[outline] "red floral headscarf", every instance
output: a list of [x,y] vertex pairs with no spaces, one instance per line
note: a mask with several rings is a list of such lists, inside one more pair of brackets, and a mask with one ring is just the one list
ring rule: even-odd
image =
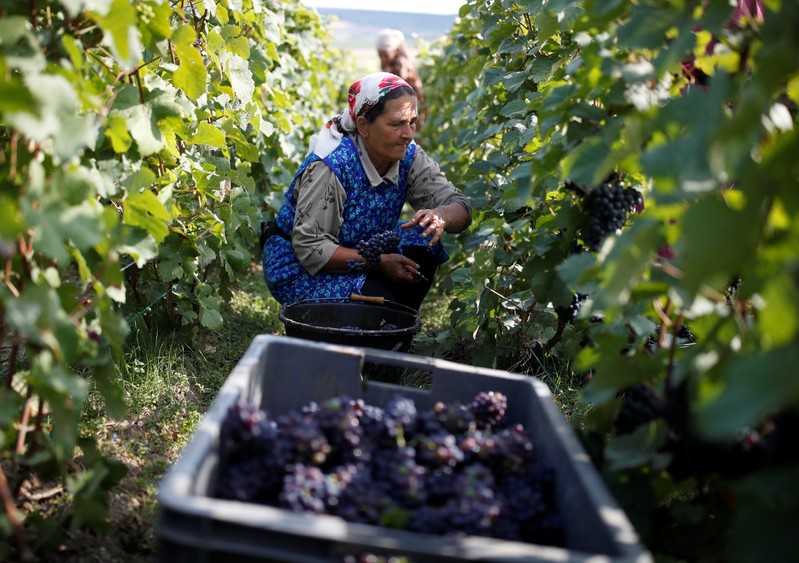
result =
[[325,157],[337,147],[345,135],[352,132],[356,129],[355,122],[356,118],[364,114],[381,101],[387,93],[399,87],[406,86],[410,87],[408,83],[398,76],[383,72],[375,72],[362,78],[351,85],[348,92],[348,108],[339,115],[334,117],[327,122],[320,132],[311,139],[310,150],[322,158]]

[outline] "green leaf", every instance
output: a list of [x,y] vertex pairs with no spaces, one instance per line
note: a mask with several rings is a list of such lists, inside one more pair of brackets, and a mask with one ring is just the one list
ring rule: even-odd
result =
[[178,68],[175,72],[173,78],[175,86],[183,90],[187,97],[192,100],[196,100],[206,92],[207,82],[207,72],[201,54],[193,44],[196,39],[196,33],[192,27],[186,24],[177,29],[172,38],[177,56],[180,62]]
[[595,347],[583,349],[577,357],[577,368],[582,371],[593,368],[594,374],[591,380],[582,390],[584,399],[587,403],[599,405],[614,398],[618,392],[626,388],[642,383],[661,371],[659,361],[653,356],[638,356],[631,358],[624,356],[619,352],[629,345],[626,336],[619,336],[606,333],[592,336]]
[[28,33],[28,22],[27,18],[20,16],[9,16],[5,15],[0,21],[0,48],[8,49],[9,47],[13,46]]
[[169,232],[167,224],[171,221],[171,216],[164,206],[151,191],[147,190],[137,193],[129,193],[124,201],[123,222],[129,225],[143,228],[158,242],[162,242]]
[[664,425],[653,422],[639,426],[634,432],[614,437],[605,448],[605,456],[608,466],[608,470],[616,472],[637,467],[662,465],[664,454],[657,452],[666,442],[667,432]]
[[[148,7],[152,14],[143,25],[139,24],[139,28],[142,32],[144,43],[152,48],[158,41],[169,38],[172,34],[172,29],[170,19],[172,15],[172,9],[169,3],[151,2],[147,2],[140,5]],[[138,20],[142,23],[142,17]]]
[[10,241],[16,240],[17,236],[24,231],[25,226],[18,201],[4,194],[0,194],[0,239],[6,239]]
[[523,115],[527,109],[527,103],[522,100],[516,99],[509,103],[504,106],[500,111],[500,115],[510,118],[511,117]]
[[143,156],[147,156],[159,152],[164,146],[164,137],[153,115],[150,107],[145,105],[137,105],[123,112],[130,134],[136,142],[139,152]]
[[202,326],[212,330],[216,330],[220,328],[223,324],[223,319],[219,311],[215,310],[207,310],[207,309],[202,312],[200,321]]
[[223,149],[227,148],[225,136],[224,132],[223,132],[209,123],[204,121],[201,121],[196,132],[187,143],[192,144],[203,144]]
[[559,24],[557,15],[549,10],[543,10],[535,17],[534,22],[537,32],[537,41],[543,43],[548,39],[559,33]]
[[578,184],[588,186],[596,186],[606,174],[604,164],[611,152],[611,148],[602,137],[588,137],[567,155],[562,161],[562,177],[569,179]]
[[0,82],[0,115],[7,113],[21,113],[38,114],[38,106],[35,98],[23,83],[11,76],[11,79]]
[[795,341],[799,335],[799,297],[796,290],[796,285],[792,275],[784,271],[772,275],[767,281],[762,293],[765,304],[759,312],[758,317],[761,332],[768,341],[767,346],[772,347],[786,346]]
[[126,0],[112,0],[107,13],[101,13],[97,11],[91,11],[87,13],[105,32],[104,41],[108,44],[113,52],[118,55],[123,67],[132,70],[141,58],[141,47],[138,40],[138,33],[136,28],[137,20],[137,13],[132,4]]
[[111,114],[108,118],[107,126],[104,132],[111,142],[114,152],[118,153],[126,153],[132,145],[133,140],[128,132],[126,120],[121,115],[115,114]]
[[[716,384],[706,383],[707,389],[703,394],[704,399],[697,410],[697,422],[703,434],[711,438],[731,438],[738,429],[747,427],[756,428],[765,417],[781,407],[786,407],[799,401],[799,378],[793,376],[799,357],[799,347],[793,346],[738,359],[727,368],[723,381]],[[715,391],[717,385],[721,385],[720,393]]]
[[719,282],[724,283],[740,270],[741,263],[751,259],[757,246],[759,235],[759,220],[756,215],[746,208],[738,210],[730,207],[719,197],[714,195],[703,199],[687,209],[682,219],[683,237],[676,246],[678,255],[683,257],[684,282],[690,296],[695,295],[703,283],[707,284],[711,287],[718,287]]
[[83,402],[88,394],[90,384],[85,379],[66,372],[61,365],[54,362],[52,356],[45,352],[37,355],[34,359],[29,382],[36,393],[46,400],[52,411],[53,421],[51,436],[54,441],[54,447],[62,458],[71,457],[73,447],[78,437],[78,421],[80,420]]
[[120,253],[129,255],[134,261],[140,269],[149,261],[155,259],[158,255],[158,244],[154,238],[147,231],[140,229],[131,229],[124,243],[120,244],[118,248]]
[[626,48],[656,49],[663,44],[667,32],[670,28],[679,27],[683,19],[675,9],[663,10],[653,5],[641,4],[634,9],[631,15],[617,31],[619,47]]
[[34,229],[34,242],[36,247],[49,256],[60,262],[66,261],[70,257],[64,243],[71,242],[82,251],[86,251],[103,240],[103,207],[95,200],[87,200],[78,205],[68,206],[62,201],[55,201],[39,208],[34,208],[27,205],[23,208],[23,213],[29,226]]
[[227,75],[236,98],[245,103],[252,101],[255,89],[255,85],[252,72],[249,67],[248,61],[235,54],[225,53],[221,58]]
[[601,309],[620,307],[628,303],[634,289],[641,281],[651,262],[656,249],[664,243],[659,231],[659,224],[654,221],[641,220],[634,223],[628,230],[623,233],[604,262],[600,286],[601,290],[595,298],[595,306]]

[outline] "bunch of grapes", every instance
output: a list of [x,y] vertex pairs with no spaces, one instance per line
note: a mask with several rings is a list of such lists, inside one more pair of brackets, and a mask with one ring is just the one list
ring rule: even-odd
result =
[[549,545],[564,545],[563,522],[555,503],[555,476],[553,466],[538,458],[523,425],[507,421],[508,398],[498,391],[485,391],[465,403],[439,401],[429,409],[418,410],[413,400],[398,394],[381,408],[342,394],[274,417],[245,403],[232,406],[221,427],[222,457],[214,497],[271,505],[289,510],[338,516],[346,521],[442,535],[477,535]]
[[555,311],[561,324],[571,322],[576,319],[583,304],[587,298],[587,294],[573,293],[572,300],[568,307],[556,307]]
[[[676,343],[680,346],[685,347],[696,343],[697,339],[695,335],[687,324],[682,323],[675,330]],[[646,349],[652,352],[657,348],[661,329],[661,324],[656,322],[655,329],[652,334],[648,336],[645,345]]]
[[391,253],[396,252],[401,239],[399,233],[389,230],[374,234],[367,240],[360,240],[355,247],[357,251],[363,259],[363,261],[353,260],[348,260],[347,264],[351,272],[362,271],[373,268],[379,263],[381,254]]
[[654,389],[648,385],[640,384],[628,389],[621,393],[622,405],[615,419],[615,428],[618,434],[631,433],[640,426],[646,424],[663,416],[663,402]]
[[640,210],[643,205],[643,198],[640,192],[634,188],[625,186],[620,183],[606,183],[598,188],[591,191],[585,199],[585,211],[588,217],[587,225],[582,229],[582,238],[586,246],[593,251],[597,250],[606,236],[619,230],[625,225],[631,212]]

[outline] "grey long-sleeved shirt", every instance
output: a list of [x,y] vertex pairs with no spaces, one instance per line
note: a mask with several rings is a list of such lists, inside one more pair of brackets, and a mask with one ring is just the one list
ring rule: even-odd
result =
[[[318,273],[327,263],[339,245],[337,236],[343,220],[343,209],[346,198],[346,192],[333,171],[322,161],[311,164],[294,185],[297,203],[292,235],[292,245],[301,264],[312,275]],[[415,157],[408,176],[407,203],[416,210],[429,209],[459,202],[467,211],[471,222],[471,201],[444,176],[438,165],[422,148],[417,146]],[[356,134],[354,138],[366,174],[373,188],[377,189],[385,180],[397,184],[399,173],[399,161],[393,164],[382,178],[369,159],[360,137]]]

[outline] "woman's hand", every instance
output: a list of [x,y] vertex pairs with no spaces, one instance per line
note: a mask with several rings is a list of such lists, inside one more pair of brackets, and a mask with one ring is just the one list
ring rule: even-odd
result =
[[377,266],[377,270],[389,279],[399,282],[413,284],[418,283],[421,279],[419,275],[419,265],[411,259],[399,254],[382,254],[380,261]]
[[429,242],[429,246],[434,246],[440,239],[446,229],[447,223],[439,210],[435,209],[421,209],[416,212],[410,220],[402,224],[401,228],[406,229],[415,226],[419,226],[425,228],[421,236],[426,237],[433,235]]

